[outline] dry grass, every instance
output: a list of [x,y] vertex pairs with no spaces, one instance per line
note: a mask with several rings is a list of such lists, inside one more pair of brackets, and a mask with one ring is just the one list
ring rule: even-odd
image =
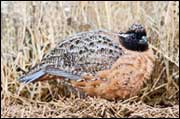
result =
[[[26,103],[22,104],[17,104],[17,103],[10,106],[9,105],[9,101],[6,102],[8,106],[4,105],[3,104],[4,107],[2,108],[3,114],[2,112],[2,117],[53,117],[77,117],[108,117],[155,117],[165,117],[163,118],[172,117],[178,117],[179,115],[179,106],[175,105],[171,107],[162,108],[149,106],[141,102],[136,103],[136,102],[131,103],[123,102],[111,102],[103,99],[91,98],[82,99],[76,98],[68,98],[66,99],[62,99],[55,102],[56,101],[46,102],[36,102],[33,100],[26,100]],[[14,111],[15,109],[19,111]]]
[[[1,6],[2,13],[1,20],[1,86],[1,117],[130,117],[134,116],[147,117],[179,117],[179,50],[179,2],[170,2],[165,2],[3,2],[3,6]],[[105,29],[117,32],[119,32],[119,29],[124,30],[131,24],[135,22],[140,22],[147,28],[148,35],[153,40],[149,41],[157,56],[156,67],[153,74],[152,79],[147,82],[145,87],[137,97],[123,101],[108,101],[103,99],[86,97],[87,98],[75,98],[73,94],[66,92],[66,88],[61,86],[56,81],[42,82],[25,86],[17,81],[21,73],[18,66],[27,71],[29,66],[35,65],[42,57],[44,52],[47,52],[49,48],[54,47],[56,43],[71,34],[81,31],[95,29]],[[63,97],[68,94],[69,96]]]

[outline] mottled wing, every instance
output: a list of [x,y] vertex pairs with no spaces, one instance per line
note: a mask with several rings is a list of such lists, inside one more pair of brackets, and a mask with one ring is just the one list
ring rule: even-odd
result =
[[44,57],[42,61],[46,64],[52,65],[55,67],[65,71],[81,75],[83,72],[90,73],[95,73],[98,71],[105,69],[109,69],[111,66],[123,53],[122,49],[117,44],[113,42],[111,37],[109,36],[111,35],[106,35],[105,33],[96,31],[97,32],[86,32],[77,34],[58,44],[59,45],[46,56]]
[[[73,79],[79,78],[83,73],[89,73],[94,74],[98,71],[104,70],[105,69],[109,69],[114,62],[124,53],[117,43],[113,42],[111,35],[107,35],[105,32],[99,31],[94,31],[92,32],[85,32],[76,34],[68,38],[61,42],[52,50],[46,55],[43,58],[40,64],[33,68],[30,72],[31,74],[38,71],[43,69],[45,73],[61,76],[68,78]],[[72,77],[77,77],[75,78]]]

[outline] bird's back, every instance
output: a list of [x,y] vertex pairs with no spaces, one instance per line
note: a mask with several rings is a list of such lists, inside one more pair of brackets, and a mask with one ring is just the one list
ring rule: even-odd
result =
[[123,51],[119,46],[119,44],[115,42],[114,38],[114,34],[111,34],[110,32],[99,30],[96,31],[84,32],[83,32],[75,34],[69,37],[58,43],[56,47],[48,53],[44,55],[44,56],[39,64],[38,64],[29,71],[25,76],[28,76],[40,71],[41,71],[52,74],[57,75],[62,73],[62,76],[66,78],[70,78],[74,76],[75,79],[80,77],[81,75],[85,73],[96,74],[96,72],[107,69],[111,68],[112,64],[122,55],[123,55]]

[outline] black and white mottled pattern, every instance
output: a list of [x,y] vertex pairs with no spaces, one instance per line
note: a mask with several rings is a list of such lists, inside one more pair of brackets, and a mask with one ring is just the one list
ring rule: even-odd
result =
[[90,73],[94,75],[97,72],[105,69],[109,69],[114,62],[122,55],[123,55],[123,50],[121,49],[117,43],[113,42],[113,40],[111,36],[106,34],[105,31],[97,30],[98,31],[83,32],[75,34],[65,39],[59,43],[58,43],[56,47],[43,57],[42,61],[34,67],[32,68],[28,74],[33,74],[33,73],[43,69],[44,71],[48,70],[55,71],[56,73],[57,70],[66,72],[67,73],[80,76],[84,73]]

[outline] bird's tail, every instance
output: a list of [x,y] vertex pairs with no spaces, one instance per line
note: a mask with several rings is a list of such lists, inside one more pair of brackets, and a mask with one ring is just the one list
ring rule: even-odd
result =
[[53,68],[44,68],[46,69],[42,69],[33,73],[29,74],[26,75],[20,78],[19,81],[22,82],[27,83],[25,84],[30,83],[36,81],[37,81],[43,77],[44,75],[48,74],[54,76],[62,77],[67,78],[71,80],[77,80],[81,78],[80,75],[73,74],[65,71]]
[[31,74],[28,74],[22,77],[20,77],[19,81],[27,84],[37,80],[46,74],[45,71],[41,70],[38,71]]

